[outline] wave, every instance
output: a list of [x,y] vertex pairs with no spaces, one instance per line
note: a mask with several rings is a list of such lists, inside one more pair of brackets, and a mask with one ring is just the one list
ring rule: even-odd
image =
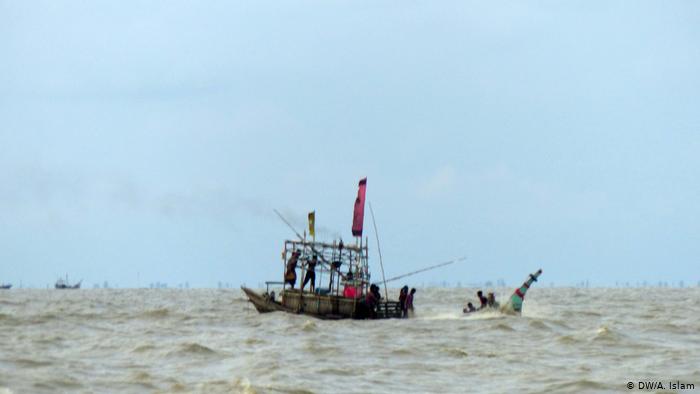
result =
[[34,387],[42,390],[54,392],[60,392],[68,390],[76,390],[80,389],[84,387],[79,380],[71,377],[67,377],[59,379],[53,379],[49,381],[42,382],[38,382],[34,383]]
[[504,319],[510,317],[511,315],[503,313],[497,310],[488,310],[490,311],[471,312],[473,313],[463,314],[463,317],[469,320],[485,320]]
[[392,350],[391,351],[390,355],[395,356],[410,356],[415,355],[418,353],[416,351],[411,348],[397,348]]
[[556,341],[559,343],[567,345],[576,344],[581,342],[581,340],[577,338],[573,335],[564,335],[557,337]]
[[196,343],[185,343],[180,345],[178,349],[170,354],[182,355],[199,356],[213,356],[219,354],[216,351],[206,346]]
[[242,394],[257,394],[258,392],[252,385],[249,379],[244,377],[245,378],[239,378],[234,381],[234,385],[239,389]]
[[445,348],[441,349],[443,353],[445,353],[450,356],[452,357],[459,358],[464,358],[469,356],[468,352],[464,350],[458,348],[452,347],[448,347],[450,348]]
[[9,360],[14,364],[24,368],[36,368],[47,367],[53,365],[53,363],[48,361],[40,360],[36,360],[24,358],[18,358],[20,359]]
[[142,371],[137,371],[132,373],[128,381],[128,383],[137,385],[144,389],[151,390],[155,390],[158,388],[153,382],[153,377],[148,372]]
[[541,330],[551,331],[551,329],[549,325],[548,325],[544,322],[540,320],[530,320],[529,324],[530,328]]
[[569,382],[551,384],[546,387],[545,392],[570,393],[592,392],[594,393],[609,392],[613,391],[610,384],[605,384],[603,383],[585,379],[580,379]]
[[18,302],[7,300],[0,300],[0,305],[13,306],[19,306],[24,305],[27,303],[25,302]]
[[158,308],[156,309],[147,311],[142,314],[144,317],[157,319],[158,318],[164,318],[169,316],[171,312],[168,308]]
[[135,353],[144,353],[152,351],[156,349],[156,347],[152,345],[148,344],[144,345],[140,345],[135,348],[130,352]]
[[453,320],[462,319],[464,316],[464,314],[459,312],[449,311],[451,312],[439,312],[432,314],[422,314],[416,317],[416,320]]
[[596,330],[595,334],[592,339],[592,341],[611,342],[618,342],[620,338],[620,334],[607,326],[603,325]]
[[27,319],[30,324],[42,324],[50,322],[58,319],[62,317],[54,313],[49,312],[49,313],[35,315],[31,316]]
[[265,344],[265,341],[261,339],[257,338],[248,338],[243,342],[247,345],[251,346]]
[[303,323],[301,330],[305,332],[313,332],[317,330],[317,324],[314,322],[310,320],[308,320]]
[[339,376],[348,376],[352,370],[346,369],[337,368],[329,367],[330,368],[325,368],[320,370],[319,373],[323,374]]
[[307,342],[302,348],[307,351],[311,354],[318,355],[334,355],[338,353],[340,349],[334,346],[328,346],[318,343],[317,339]]
[[0,323],[14,325],[18,323],[18,320],[13,316],[8,314],[0,313]]

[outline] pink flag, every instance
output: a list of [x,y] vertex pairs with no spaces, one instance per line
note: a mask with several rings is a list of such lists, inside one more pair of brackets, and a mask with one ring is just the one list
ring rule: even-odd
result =
[[362,236],[364,215],[365,195],[366,188],[367,178],[362,178],[359,183],[358,195],[355,201],[354,210],[353,220],[352,231],[353,236]]

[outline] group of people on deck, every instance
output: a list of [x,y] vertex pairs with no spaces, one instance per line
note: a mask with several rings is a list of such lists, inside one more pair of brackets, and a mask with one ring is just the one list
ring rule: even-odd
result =
[[477,295],[480,305],[478,309],[471,303],[473,302],[468,302],[467,307],[463,309],[463,313],[468,313],[486,309],[496,309],[501,305],[495,300],[495,296],[493,292],[488,293],[488,296],[484,297],[482,290],[478,290]]
[[414,311],[414,304],[413,306],[414,295],[417,289],[413,288],[409,291],[408,286],[404,286],[400,291],[399,299],[399,303],[402,311],[402,317],[406,318],[413,315]]
[[[414,310],[414,296],[416,292],[416,288],[409,289],[408,285],[400,289],[399,302],[403,318],[413,316]],[[284,274],[285,283],[290,285],[292,290],[296,284],[297,278],[296,270],[301,258],[301,250],[296,250],[292,252],[286,264],[285,275]],[[302,293],[308,282],[310,284],[310,291],[315,293],[316,285],[316,275],[315,271],[318,263],[318,257],[315,252],[311,258],[306,260],[306,272],[301,287]],[[378,305],[382,297],[379,288],[376,284],[371,284],[369,290],[362,301],[368,307],[370,311],[375,312]],[[343,296],[347,298],[358,298],[362,297],[362,290],[351,284],[347,284],[343,291]],[[350,270],[344,278],[352,280],[353,275]],[[333,270],[337,270],[335,264],[331,264]],[[331,271],[331,284],[333,280]]]
[[[414,296],[416,292],[416,288],[412,288],[409,293],[409,289],[408,286],[404,286],[400,291],[399,298],[399,303],[403,318],[412,317],[414,313]],[[376,284],[371,284],[369,291],[364,300],[364,302],[369,309],[372,317],[376,317],[376,308],[382,297],[381,296],[379,288]]]

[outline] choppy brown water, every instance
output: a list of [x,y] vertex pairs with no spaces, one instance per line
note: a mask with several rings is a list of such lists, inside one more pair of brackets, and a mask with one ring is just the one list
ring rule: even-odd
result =
[[460,312],[467,294],[474,294],[472,289],[420,289],[416,295],[417,318],[406,320],[368,321],[323,321],[285,313],[258,314],[237,290],[14,290],[0,292],[0,393],[85,392],[210,392],[278,393],[509,392],[628,392],[626,382],[652,381],[693,383],[700,392],[700,289],[599,289],[535,288],[528,293],[522,318],[493,314],[465,317]]

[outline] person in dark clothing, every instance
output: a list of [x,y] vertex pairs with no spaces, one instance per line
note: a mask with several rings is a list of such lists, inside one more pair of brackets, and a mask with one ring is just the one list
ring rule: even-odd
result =
[[465,313],[468,313],[476,311],[476,309],[471,302],[468,302],[467,307],[463,309],[464,314]]
[[329,293],[332,292],[334,279],[334,274],[337,273],[340,275],[339,269],[341,265],[341,261],[333,261],[335,262],[331,263],[330,270],[329,287],[328,289]]
[[373,293],[375,298],[377,301],[377,302],[381,301],[381,296],[379,288],[377,285],[371,285],[370,288],[370,292],[372,292]]
[[311,281],[310,288],[310,292],[314,293],[315,289],[315,268],[317,264],[318,260],[317,256],[318,255],[314,254],[311,260],[307,264],[306,274],[301,288],[302,292],[307,283]]
[[484,296],[482,291],[480,290],[476,292],[480,302],[480,306],[479,309],[482,309],[487,307],[488,305],[488,299]]
[[411,317],[414,313],[414,306],[413,302],[414,298],[414,294],[416,293],[416,289],[412,288],[406,299],[406,306],[404,314],[404,317]]
[[364,302],[368,310],[368,316],[366,317],[372,318],[376,318],[377,316],[376,308],[378,303],[380,299],[379,290],[376,285],[372,284],[365,298]]
[[405,316],[406,308],[406,299],[408,295],[408,286],[404,286],[400,291],[399,300],[399,304],[402,312]]
[[489,293],[487,298],[488,302],[488,307],[491,308],[497,308],[501,305],[495,300],[495,296],[493,292]]
[[293,290],[297,278],[295,270],[297,266],[298,260],[301,253],[299,250],[293,252],[290,258],[287,263],[285,274],[285,282],[290,284],[290,285]]

